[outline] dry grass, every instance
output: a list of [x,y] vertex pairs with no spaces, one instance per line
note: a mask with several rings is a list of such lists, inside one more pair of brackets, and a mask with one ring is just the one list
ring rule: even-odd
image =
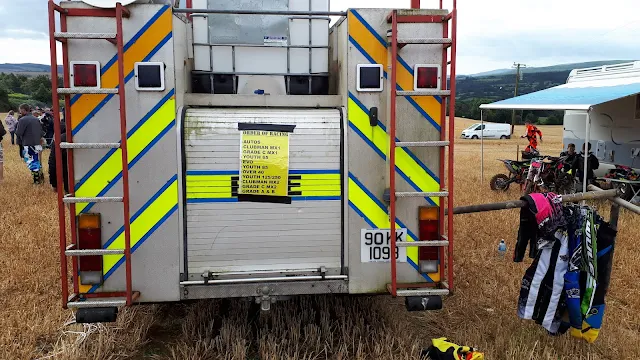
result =
[[[635,359],[640,336],[640,286],[635,273],[639,268],[633,240],[640,231],[640,222],[630,214],[622,213],[610,292],[603,330],[596,344],[589,345],[566,336],[551,338],[537,324],[517,319],[515,308],[520,280],[526,265],[496,258],[497,242],[503,237],[512,248],[517,230],[517,210],[456,216],[456,294],[446,299],[444,309],[436,312],[407,313],[401,301],[383,297],[353,297],[337,296],[303,297],[275,304],[271,313],[258,315],[250,311],[249,304],[239,300],[194,302],[182,304],[139,306],[123,311],[116,324],[83,328],[78,325],[64,325],[72,313],[60,309],[56,208],[55,195],[48,186],[36,187],[30,184],[30,174],[18,158],[16,150],[5,137],[5,179],[0,186],[0,327],[0,359],[28,359],[46,357],[61,359],[107,359],[130,358],[177,359],[415,359],[421,348],[429,344],[431,338],[445,336],[456,342],[480,347],[490,359]],[[523,140],[485,141],[485,179],[479,179],[479,141],[456,141],[456,206],[518,198],[518,188],[502,194],[488,191],[488,180],[493,174],[504,171],[496,158],[515,157],[517,143],[524,145]],[[546,136],[542,147],[543,153],[558,153],[561,149],[561,127],[541,127]],[[471,121],[460,119],[456,134]],[[606,204],[598,204],[606,215]]]

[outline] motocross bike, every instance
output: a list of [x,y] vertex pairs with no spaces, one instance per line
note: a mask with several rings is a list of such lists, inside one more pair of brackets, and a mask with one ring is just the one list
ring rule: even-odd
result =
[[622,165],[615,165],[615,169],[611,169],[604,177],[599,179],[607,183],[607,187],[619,189],[621,194],[620,196],[623,200],[630,201],[636,196],[640,195],[640,174],[630,167]]
[[545,156],[547,157],[532,160],[529,169],[525,183],[525,193],[528,194],[534,192],[554,192],[561,195],[574,193],[576,184],[575,177],[573,170],[567,160],[568,156],[556,157]]
[[506,191],[512,183],[516,183],[522,185],[525,183],[530,164],[530,160],[518,161],[513,160],[497,159],[502,162],[508,171],[508,175],[502,174],[495,174],[490,181],[490,186],[491,190]]

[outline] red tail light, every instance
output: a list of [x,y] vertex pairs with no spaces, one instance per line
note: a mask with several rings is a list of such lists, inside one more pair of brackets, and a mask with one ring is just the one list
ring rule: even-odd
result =
[[415,70],[416,73],[415,90],[422,89],[437,89],[439,86],[438,81],[439,75],[439,71],[438,67],[417,66]]
[[[441,240],[440,236],[439,221],[439,207],[419,207],[419,236],[421,241],[437,240]],[[438,272],[439,248],[437,247],[420,247],[418,255],[420,273],[433,273]]]
[[[81,250],[95,250],[102,248],[100,214],[83,214],[78,216],[78,241],[77,248]],[[78,268],[80,275],[82,285],[90,285],[102,283],[103,256],[97,255],[95,256],[80,256],[78,262]]]
[[75,87],[99,87],[99,66],[97,62],[95,63],[75,63],[72,65],[73,85]]

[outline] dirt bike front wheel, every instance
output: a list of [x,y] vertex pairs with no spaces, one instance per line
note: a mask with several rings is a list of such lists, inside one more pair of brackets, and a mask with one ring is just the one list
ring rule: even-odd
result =
[[490,186],[491,190],[498,191],[507,191],[510,185],[508,176],[504,174],[495,174],[490,181]]

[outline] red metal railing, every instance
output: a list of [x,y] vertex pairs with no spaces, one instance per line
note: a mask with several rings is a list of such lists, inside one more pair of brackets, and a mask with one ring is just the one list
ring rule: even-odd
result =
[[[126,296],[126,305],[131,305],[139,293],[132,292],[130,226],[130,209],[128,159],[126,135],[127,131],[124,62],[123,18],[130,16],[129,11],[118,2],[115,9],[66,9],[49,0],[49,31],[51,60],[52,101],[53,105],[55,150],[58,156],[56,156],[58,213],[59,219],[61,287],[63,308],[67,308],[67,303],[69,298],[68,279],[68,266],[66,253],[67,243],[65,205],[63,200],[65,195],[62,166],[61,147],[61,125],[58,86],[57,41],[62,42],[63,80],[63,88],[71,88],[68,49],[68,40],[55,38],[56,29],[55,20],[57,11],[60,15],[60,26],[61,32],[67,32],[67,20],[68,16],[89,17],[112,17],[116,19],[116,36],[118,76],[118,91],[120,110],[122,169],[125,247],[124,251],[125,259],[126,292],[103,292],[92,294],[80,294],[78,283],[78,257],[72,257],[72,275],[74,299],[80,296],[89,298],[104,297],[115,297]],[[72,142],[72,128],[70,94],[64,94],[64,100],[65,106],[66,142]],[[67,149],[67,164],[69,189],[71,193],[75,192],[74,158],[72,149]],[[76,208],[75,203],[69,203],[71,235],[71,244],[77,249]]]
[[456,72],[456,58],[457,36],[457,1],[453,0],[453,8],[451,14],[451,63],[450,84],[449,88],[451,92],[449,99],[449,126],[448,133],[449,137],[448,158],[448,188],[449,194],[448,199],[448,211],[447,218],[448,222],[447,229],[447,234],[449,242],[448,251],[448,278],[449,289],[452,293],[454,289],[454,275],[453,271],[454,253],[454,220],[453,216],[454,200],[454,166],[455,116]]
[[[442,99],[440,121],[441,126],[440,141],[448,140],[448,154],[443,147],[439,150],[440,165],[439,163],[440,192],[448,191],[447,202],[448,211],[445,215],[444,201],[440,201],[439,217],[440,231],[444,232],[446,227],[447,238],[449,242],[446,254],[446,276],[449,290],[453,293],[454,285],[453,263],[454,257],[453,206],[454,174],[455,90],[457,26],[457,1],[453,0],[453,10],[445,17],[437,16],[409,15],[399,17],[395,9],[391,14],[388,19],[391,24],[391,73],[390,78],[391,90],[389,129],[390,144],[389,153],[389,181],[390,203],[389,208],[391,240],[390,246],[391,254],[395,254],[396,248],[396,183],[395,179],[396,117],[397,92],[396,87],[398,48],[398,23],[433,23],[442,22],[443,38],[448,38],[451,33],[451,45],[442,48],[442,60],[441,89],[447,90],[447,68],[451,65],[448,101],[448,110],[449,118],[447,123],[447,104],[446,97]],[[393,296],[397,295],[398,285],[406,286],[408,284],[397,284],[397,264],[394,256],[391,263],[391,282],[389,290]],[[441,247],[438,252],[441,262],[439,270],[441,282],[445,274],[445,249]],[[420,0],[411,0],[411,8],[420,8]],[[440,0],[440,10],[444,1]],[[451,21],[451,30],[449,30],[449,21]]]

